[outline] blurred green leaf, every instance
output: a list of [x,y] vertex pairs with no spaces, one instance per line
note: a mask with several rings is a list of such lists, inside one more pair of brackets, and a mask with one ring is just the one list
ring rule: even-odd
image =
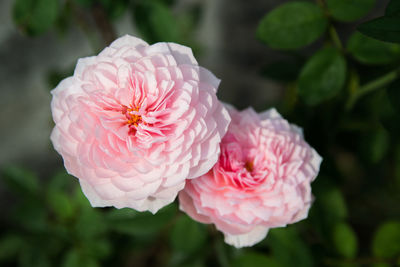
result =
[[322,216],[329,222],[335,224],[343,220],[347,217],[348,212],[347,211],[346,203],[341,191],[337,187],[333,186],[327,186],[321,189],[317,197],[318,206],[319,204],[325,213]]
[[346,223],[337,223],[334,227],[332,234],[333,234],[333,242],[337,252],[342,256],[346,258],[354,258],[356,255],[358,246],[357,237],[351,226]]
[[360,150],[364,158],[366,158],[369,162],[373,163],[377,163],[383,159],[387,152],[390,144],[390,137],[387,131],[382,127],[380,127],[363,135],[360,139]]
[[52,266],[50,258],[44,253],[46,252],[41,250],[37,247],[31,247],[25,246],[25,247],[21,252],[21,254],[18,259],[19,261],[19,266],[22,267],[50,267]]
[[233,267],[280,267],[281,265],[273,258],[263,254],[249,251],[242,254],[233,261],[232,264]]
[[394,62],[400,60],[400,45],[396,44],[383,42],[366,36],[357,32],[355,32],[350,38],[347,44],[347,48],[350,53],[360,62],[366,64],[386,64]]
[[71,249],[68,253],[67,252],[63,260],[62,267],[77,267],[81,266],[88,267],[96,267],[100,266],[96,260],[95,259],[83,254],[79,250],[75,249]]
[[35,199],[26,199],[21,203],[14,208],[11,219],[19,226],[21,226],[27,230],[31,232],[38,233],[42,233],[47,231],[47,213],[44,206],[42,201],[39,201]]
[[375,0],[326,0],[326,4],[333,18],[334,18],[340,21],[348,22],[358,20],[364,16],[373,8],[375,4]]
[[102,213],[97,209],[89,207],[90,208],[82,209],[81,211],[76,217],[77,220],[74,226],[74,230],[76,237],[80,239],[94,242],[94,240],[105,233],[107,229],[107,225],[104,218]]
[[400,1],[396,0],[391,0],[387,6],[385,12],[385,16],[400,16]]
[[63,192],[59,191],[48,190],[47,195],[47,201],[52,210],[61,220],[65,220],[66,219],[71,218],[74,213],[74,208],[70,197]]
[[38,194],[39,188],[38,177],[37,179],[36,175],[29,171],[15,166],[11,166],[3,169],[2,174],[2,179],[10,189],[24,197],[27,196],[34,196]]
[[112,20],[113,20],[117,19],[123,15],[129,6],[129,0],[100,0],[97,2],[101,3],[108,17]]
[[205,244],[207,237],[207,233],[204,225],[202,225],[194,221],[187,216],[182,214],[174,225],[171,231],[170,236],[170,242],[172,246],[176,251],[180,251],[186,254],[192,253],[199,249]]
[[65,170],[63,170],[58,172],[54,175],[51,178],[47,183],[47,190],[58,191],[68,192],[71,188],[71,185],[75,185],[79,184],[77,178],[73,177],[74,176],[68,174]]
[[84,244],[88,253],[88,255],[90,255],[94,258],[98,259],[102,259],[107,257],[111,254],[112,250],[112,246],[109,240],[107,239],[98,239],[94,242],[88,242]]
[[76,178],[75,178],[64,171],[60,171],[49,180],[47,186],[46,194],[46,198],[47,202],[54,214],[55,214],[62,220],[64,220],[72,217],[75,211],[74,202],[73,198],[66,194],[71,189],[71,185],[75,182]]
[[14,234],[8,234],[0,238],[0,262],[6,260],[11,259],[16,257],[22,247],[24,243],[24,241],[22,237],[18,235]]
[[400,79],[397,80],[391,84],[389,86],[387,89],[388,98],[390,102],[392,107],[399,112],[400,112]]
[[299,72],[302,66],[302,62],[294,60],[288,60],[284,61],[279,61],[273,62],[266,66],[262,69],[262,75],[273,80],[280,81],[288,82],[296,80]]
[[293,227],[288,227],[284,228],[279,228],[271,229],[268,234],[269,242],[274,257],[279,264],[284,267],[290,267],[294,266],[301,267],[310,267],[314,265],[312,256],[311,252],[308,247],[301,239]]
[[374,256],[385,258],[392,258],[396,256],[400,256],[400,222],[396,221],[392,221],[384,223],[380,226],[375,234],[372,245],[372,249]]
[[94,4],[96,0],[73,0],[74,2],[83,7],[90,7]]
[[257,37],[272,48],[285,50],[292,49],[297,49],[312,43],[320,37],[327,27],[327,21],[321,9],[313,3],[298,1],[293,1],[280,6],[268,13],[261,21],[258,27],[257,32]]
[[219,238],[218,238],[216,242],[214,244],[214,250],[215,250],[218,262],[221,267],[230,267],[230,262],[228,254],[228,245],[225,243],[224,243],[223,239]]
[[143,1],[138,3],[133,6],[133,17],[136,25],[140,32],[144,37],[145,40],[151,43],[163,41],[164,42],[170,41],[175,42],[179,40],[179,33],[178,26],[174,17],[169,8],[161,2],[155,1]]
[[110,229],[116,232],[124,234],[128,234],[136,236],[145,235],[149,235],[157,233],[159,231],[172,219],[176,212],[176,208],[171,205],[164,208],[159,211],[154,215],[149,212],[137,212],[131,209],[127,208],[122,209],[118,210],[113,210],[108,213],[106,217],[106,221]]
[[37,35],[42,33],[48,30],[55,22],[57,18],[59,9],[59,1],[53,0],[15,0],[13,8],[13,17],[15,22],[21,30],[30,35]]
[[316,105],[337,95],[343,87],[346,77],[346,61],[339,51],[331,47],[326,47],[313,55],[305,65],[302,70],[299,77],[299,94],[306,104],[311,105]]
[[395,17],[382,17],[374,19],[375,20],[368,21],[360,25],[357,29],[362,33],[373,38],[383,41],[387,42],[400,43],[400,15]]

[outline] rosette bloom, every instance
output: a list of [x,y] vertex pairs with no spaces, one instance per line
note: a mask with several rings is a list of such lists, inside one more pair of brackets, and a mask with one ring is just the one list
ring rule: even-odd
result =
[[83,192],[94,207],[114,206],[118,208],[128,207],[141,211],[149,210],[153,213],[174,200],[179,190],[183,189],[186,178],[193,178],[208,172],[217,161],[220,151],[219,144],[227,130],[230,119],[228,112],[217,99],[216,94],[219,81],[212,73],[198,65],[189,47],[171,43],[157,43],[150,46],[140,39],[130,36],[125,36],[118,39],[96,56],[79,59],[73,76],[65,79],[52,91],[53,98],[51,105],[55,127],[50,137],[56,150],[62,155],[67,171],[79,179]]
[[179,193],[180,208],[195,220],[204,223],[214,223],[217,229],[223,232],[227,243],[236,247],[251,246],[260,241],[266,236],[269,228],[280,227],[302,220],[307,216],[312,200],[310,183],[316,178],[322,158],[304,140],[301,129],[294,125],[289,124],[274,108],[259,114],[250,108],[240,112],[230,108],[230,113],[232,120],[227,133],[221,143],[221,152],[218,163],[208,173],[195,179],[188,181],[183,191]]

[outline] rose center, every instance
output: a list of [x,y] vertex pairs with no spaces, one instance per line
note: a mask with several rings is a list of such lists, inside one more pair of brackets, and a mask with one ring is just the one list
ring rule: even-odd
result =
[[142,124],[142,116],[138,114],[139,108],[139,107],[132,107],[130,108],[125,108],[127,109],[123,111],[123,113],[126,117],[127,121],[126,122],[133,131],[136,132],[136,128],[141,122]]
[[245,167],[248,172],[252,172],[254,168],[254,163],[251,161],[246,161],[245,166]]

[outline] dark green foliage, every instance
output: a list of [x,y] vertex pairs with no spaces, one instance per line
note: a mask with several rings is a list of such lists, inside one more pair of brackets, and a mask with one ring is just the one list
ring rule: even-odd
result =
[[264,266],[273,267],[279,267],[283,266],[278,263],[274,258],[267,256],[264,254],[253,252],[245,252],[234,260],[233,265],[233,267],[246,267],[250,266],[255,267],[266,267]]
[[400,43],[400,16],[396,17],[383,17],[372,20],[361,24],[358,28],[359,31],[364,34],[382,41],[397,43]]
[[364,34],[379,40],[387,42],[400,43],[400,9],[399,4],[397,0],[391,0],[386,9],[385,15],[381,17],[366,22],[360,25],[358,28],[359,31]]
[[387,89],[387,92],[389,100],[393,109],[394,109],[398,112],[400,112],[400,79],[391,84]]
[[375,5],[375,0],[326,0],[326,4],[330,14],[334,18],[340,21],[348,22],[357,20],[361,18],[367,14]]
[[311,252],[300,237],[296,231],[294,227],[289,227],[285,228],[281,228],[271,229],[268,234],[269,236],[267,241],[272,251],[272,254],[281,267],[286,267],[294,266],[305,267],[310,267],[314,265]]
[[374,255],[383,258],[392,258],[396,256],[400,256],[400,221],[389,221],[391,222],[386,222],[380,226],[375,234],[372,245],[372,250]]
[[15,0],[13,10],[13,18],[19,29],[28,34],[34,36],[42,33],[46,31],[52,27],[56,20],[58,15],[59,9],[59,1],[55,0]]
[[178,26],[174,17],[171,11],[166,5],[161,2],[155,1],[141,1],[134,5],[132,10],[133,14],[134,20],[139,30],[144,37],[144,39],[151,43],[162,41],[169,41],[174,42],[178,41],[179,35],[179,31]]
[[347,49],[353,56],[357,60],[361,63],[368,64],[387,64],[395,62],[399,62],[400,56],[400,45],[396,44],[383,42],[366,36],[357,32],[350,37],[350,38],[347,44]]
[[333,237],[333,242],[338,253],[340,255],[346,258],[353,258],[356,256],[358,243],[357,241],[357,237],[351,226],[345,223],[339,223],[337,224],[336,224],[332,232]]
[[316,105],[337,95],[343,87],[346,77],[346,64],[345,60],[338,50],[331,47],[327,47],[314,54],[304,66],[300,73],[299,80],[299,94],[306,104],[311,105]]
[[320,37],[325,30],[327,25],[327,21],[322,12],[316,5],[308,2],[297,1],[293,1],[280,6],[269,13],[263,18],[258,27],[257,32],[257,37],[272,48],[285,50],[292,49],[296,49],[310,44]]
[[262,69],[262,75],[273,80],[285,82],[294,81],[296,80],[299,72],[302,66],[302,62],[299,61],[301,60],[284,60],[280,61],[277,61],[270,64],[266,66]]
[[171,231],[170,239],[171,245],[173,249],[182,253],[190,255],[192,253],[201,248],[205,245],[207,234],[205,226],[198,223],[194,221],[184,214],[183,216],[179,217]]

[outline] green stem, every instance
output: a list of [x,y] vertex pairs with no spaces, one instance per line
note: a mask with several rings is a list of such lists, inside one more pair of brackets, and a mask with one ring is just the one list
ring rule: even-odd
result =
[[374,80],[359,88],[355,93],[351,95],[347,102],[346,107],[347,111],[351,110],[359,98],[369,93],[385,86],[389,84],[398,78],[400,73],[400,69],[396,69]]
[[343,46],[338,34],[335,28],[331,25],[329,28],[329,34],[332,41],[338,49],[343,50]]

